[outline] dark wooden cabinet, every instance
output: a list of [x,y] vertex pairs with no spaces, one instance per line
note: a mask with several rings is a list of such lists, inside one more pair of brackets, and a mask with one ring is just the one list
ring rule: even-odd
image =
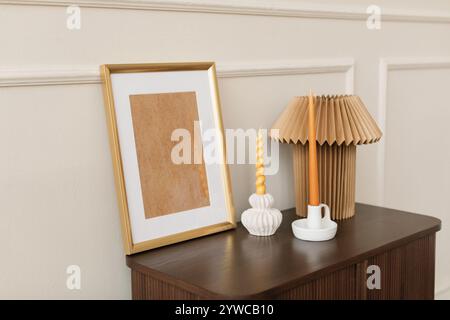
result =
[[[283,223],[275,235],[270,237],[256,237],[250,235],[240,223],[236,229],[126,257],[127,263],[132,270],[132,299],[434,299],[435,234],[441,227],[441,221],[432,217],[361,204],[357,204],[355,217],[338,223],[338,231],[335,239],[324,242],[307,242],[296,239],[291,232],[291,222],[297,218],[292,210],[283,211]],[[379,266],[380,289],[369,289],[367,283],[369,266]]]

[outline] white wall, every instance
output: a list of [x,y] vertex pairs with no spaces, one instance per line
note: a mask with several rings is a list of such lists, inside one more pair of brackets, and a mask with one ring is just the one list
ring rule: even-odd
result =
[[450,207],[448,196],[450,195],[450,143],[449,137],[450,102],[446,100],[450,79],[450,59],[444,68],[435,68],[431,65],[424,65],[417,69],[412,65],[405,69],[389,71],[388,78],[386,126],[387,137],[386,142],[384,197],[387,206],[436,216],[443,220],[443,230],[437,234],[437,248],[436,252],[437,262],[437,279],[436,288],[439,295],[449,294],[447,286],[450,282],[450,260],[448,256],[449,250],[450,236],[445,223],[449,221]]
[[[357,201],[435,215],[442,219],[444,226],[438,237],[436,288],[442,298],[450,293],[450,259],[447,253],[450,234],[444,227],[450,219],[450,205],[444,201],[449,192],[449,153],[446,122],[450,117],[450,108],[444,98],[450,75],[450,4],[446,1],[414,1],[378,1],[384,14],[381,31],[367,30],[365,9],[372,1],[318,1],[307,3],[300,1],[209,1],[191,0],[187,6],[184,1],[125,0],[119,1],[77,1],[82,5],[82,27],[78,32],[66,29],[66,6],[73,1],[0,1],[0,142],[3,152],[0,163],[0,247],[2,254],[0,272],[0,298],[130,298],[130,274],[126,266],[120,238],[120,230],[97,65],[108,63],[215,60],[218,64],[220,89],[225,128],[270,126],[292,96],[305,94],[311,86],[318,93],[341,93],[353,91],[361,97],[386,132],[383,144],[358,147],[357,182]],[[267,181],[280,209],[294,207],[290,147],[281,146],[281,172]],[[247,197],[253,190],[253,167],[232,165],[231,170],[237,212],[247,207]],[[65,267],[76,263],[82,267],[82,291],[68,291],[65,285]],[[424,144],[429,145],[430,156],[420,150]]]

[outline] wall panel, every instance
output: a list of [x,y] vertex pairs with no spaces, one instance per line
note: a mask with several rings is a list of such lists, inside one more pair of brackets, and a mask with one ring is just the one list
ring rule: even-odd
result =
[[[430,65],[423,64],[421,68],[411,67],[389,71],[387,90],[385,155],[384,196],[386,206],[439,217],[443,222],[443,227],[449,220],[450,205],[447,200],[450,190],[450,143],[447,138],[450,132],[448,124],[450,117],[450,102],[446,101],[446,96],[450,79],[450,67]],[[447,256],[450,234],[445,227],[437,234],[437,248],[436,287],[437,291],[442,291],[450,286],[449,274],[450,262]]]

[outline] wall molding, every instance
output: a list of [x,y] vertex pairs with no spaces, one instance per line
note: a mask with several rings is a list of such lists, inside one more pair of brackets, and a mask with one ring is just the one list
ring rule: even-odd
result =
[[378,99],[378,123],[384,135],[378,144],[378,157],[377,161],[378,171],[378,185],[379,205],[383,206],[385,203],[384,195],[385,175],[386,153],[386,147],[385,143],[386,137],[386,123],[387,101],[388,79],[389,71],[396,70],[410,70],[433,69],[446,69],[450,68],[450,57],[425,57],[421,58],[413,57],[397,57],[393,58],[381,58],[379,64],[379,76]]
[[[345,4],[337,5],[310,4],[290,2],[261,0],[257,1],[247,0],[230,0],[226,1],[208,0],[79,0],[75,1],[71,0],[0,0],[0,4],[19,5],[46,6],[66,6],[77,4],[82,7],[89,8],[122,9],[164,11],[194,12],[224,14],[304,18],[332,19],[349,20],[365,20],[369,17],[366,11],[366,6]],[[450,23],[450,14],[443,14],[438,11],[410,10],[401,10],[387,9],[382,8],[382,21],[407,22],[442,23]]]
[[88,66],[72,68],[67,66],[52,66],[50,67],[39,67],[17,68],[0,68],[0,87],[13,87],[32,86],[55,85],[75,85],[100,83],[99,67]]
[[[354,60],[351,58],[343,59],[302,60],[294,61],[278,61],[238,63],[217,63],[217,74],[219,78],[270,76],[329,73],[345,73],[345,77],[346,81],[345,88],[347,94],[353,93],[354,82]],[[14,68],[0,68],[0,87],[14,87],[31,86],[54,85],[76,85],[100,83],[99,66],[83,66],[79,67],[61,66],[36,66],[38,67]]]

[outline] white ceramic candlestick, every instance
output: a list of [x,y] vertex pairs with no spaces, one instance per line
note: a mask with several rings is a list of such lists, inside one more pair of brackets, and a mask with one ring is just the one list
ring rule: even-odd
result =
[[[308,167],[309,171],[309,197],[308,214],[306,219],[301,219],[295,220],[292,224],[292,229],[295,237],[302,240],[313,241],[325,241],[334,238],[337,230],[337,224],[331,220],[329,207],[325,204],[319,203],[319,182],[318,167],[316,145],[316,133],[315,106],[312,92],[310,90],[308,110],[308,130],[309,152],[309,163]],[[322,208],[326,210],[323,218],[322,216]]]
[[[337,230],[337,223],[331,220],[330,215],[330,211],[329,207],[325,204],[321,204],[317,206],[308,205],[308,215],[306,219],[299,219],[292,222],[292,229],[295,237],[302,240],[313,241],[325,241],[334,238]],[[325,213],[322,218],[322,208],[325,208]]]
[[252,208],[244,211],[242,214],[241,219],[242,224],[246,227],[250,234],[258,236],[269,236],[274,234],[282,222],[282,215],[279,210],[272,208],[274,201],[273,196],[267,193],[262,195],[254,193],[249,197],[249,201]]
[[272,208],[274,201],[274,197],[266,192],[263,155],[263,146],[264,144],[261,130],[259,130],[256,145],[256,192],[249,197],[249,201],[252,208],[247,210],[242,213],[241,220],[242,224],[246,227],[250,234],[258,236],[269,236],[274,234],[280,225],[282,220],[282,215],[279,210]]

